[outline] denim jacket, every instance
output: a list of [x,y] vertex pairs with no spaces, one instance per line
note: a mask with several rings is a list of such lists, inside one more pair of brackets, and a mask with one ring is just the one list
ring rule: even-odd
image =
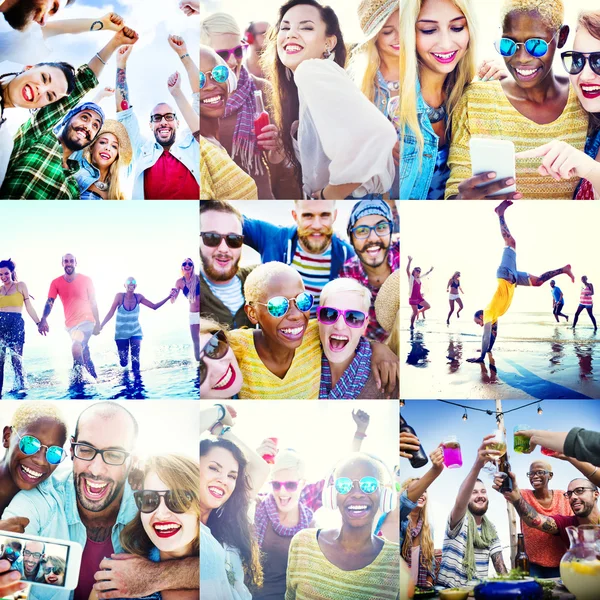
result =
[[[84,549],[87,538],[87,532],[78,512],[75,487],[72,470],[68,470],[46,480],[33,489],[19,492],[2,514],[3,519],[19,516],[30,519],[25,532],[34,535],[78,542]],[[111,540],[115,554],[124,552],[119,540],[122,529],[138,514],[131,488],[126,481],[120,508],[116,522],[112,529]],[[66,590],[54,590],[48,587],[32,586],[29,598],[33,600],[72,600],[73,592]]]
[[400,198],[405,200],[412,199],[427,199],[427,195],[430,188],[436,162],[439,138],[434,131],[426,111],[425,103],[421,93],[419,82],[417,80],[417,113],[421,131],[424,138],[424,143],[420,169],[417,141],[413,133],[407,128],[405,129],[402,150],[400,184]]
[[411,501],[408,497],[407,490],[404,490],[400,497],[400,536],[399,543],[401,548],[402,546],[404,537],[406,533],[408,526],[408,518],[411,511],[417,506],[417,502]]
[[[117,113],[117,119],[126,127],[134,153],[134,157],[128,172],[135,168],[132,200],[144,200],[144,171],[153,166],[161,156],[164,150],[154,139],[146,140],[141,134],[138,121],[132,107],[124,111]],[[169,152],[188,169],[200,186],[200,155],[199,142],[189,133],[182,138],[177,137]]]
[[82,153],[76,151],[71,158],[78,161],[80,165],[80,170],[74,175],[79,188],[82,200],[89,200],[93,199],[93,193],[86,192],[91,185],[97,182],[100,178],[100,171],[83,157]]

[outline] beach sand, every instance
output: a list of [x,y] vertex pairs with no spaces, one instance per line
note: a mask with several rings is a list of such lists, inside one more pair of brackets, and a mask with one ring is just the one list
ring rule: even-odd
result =
[[436,398],[453,399],[505,399],[575,399],[600,398],[600,333],[595,334],[586,314],[582,315],[575,331],[562,320],[557,325],[550,313],[510,313],[500,320],[497,339],[493,349],[494,367],[487,358],[484,365],[467,363],[467,358],[479,356],[482,328],[476,325],[470,316],[457,320],[454,315],[448,327],[444,321],[433,318],[416,322],[414,332],[409,331],[409,309],[401,311],[404,316],[401,325],[401,398],[410,399]]

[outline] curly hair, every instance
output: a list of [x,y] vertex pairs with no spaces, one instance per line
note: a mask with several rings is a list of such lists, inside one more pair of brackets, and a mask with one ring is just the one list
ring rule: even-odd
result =
[[275,261],[270,261],[256,267],[248,276],[244,284],[244,294],[247,304],[260,301],[260,298],[267,284],[272,277],[278,274],[293,273],[300,277],[297,271],[292,267],[283,263]]
[[500,12],[500,17],[501,23],[504,23],[506,17],[509,13],[516,12],[537,12],[548,27],[553,30],[557,30],[563,25],[564,19],[564,6],[562,0],[504,0]]
[[65,438],[68,427],[66,420],[59,408],[55,404],[43,401],[38,401],[34,402],[27,402],[19,405],[12,417],[11,424],[17,431],[22,431],[40,419],[48,419],[53,420],[64,427],[65,433]]
[[227,544],[238,550],[243,563],[245,584],[250,588],[257,588],[263,585],[263,574],[260,559],[260,552],[248,514],[250,499],[250,488],[246,474],[248,463],[243,453],[234,443],[220,438],[219,440],[203,439],[200,443],[200,457],[206,456],[213,448],[222,448],[231,452],[238,465],[238,475],[235,488],[231,496],[222,506],[222,510],[212,510],[206,524],[210,529],[212,534],[220,544]]

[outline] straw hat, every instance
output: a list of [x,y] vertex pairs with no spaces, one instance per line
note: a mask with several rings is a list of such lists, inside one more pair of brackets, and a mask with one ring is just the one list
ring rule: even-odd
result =
[[375,303],[375,309],[377,321],[387,332],[391,332],[399,308],[400,286],[400,270],[398,269],[389,276],[379,290]]
[[119,121],[111,119],[106,119],[96,139],[101,135],[105,133],[111,133],[116,137],[119,143],[119,157],[123,166],[128,166],[132,160],[132,148],[130,138],[124,125]]
[[397,10],[399,10],[399,0],[361,0],[358,10],[358,14],[362,31],[365,36],[361,43],[364,43],[377,36],[383,27],[388,18]]

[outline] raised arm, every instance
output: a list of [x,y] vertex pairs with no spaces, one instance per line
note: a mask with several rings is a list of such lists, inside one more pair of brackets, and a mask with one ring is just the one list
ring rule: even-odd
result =
[[199,69],[191,57],[187,49],[186,43],[182,37],[174,35],[169,35],[168,40],[169,45],[181,60],[189,81],[192,92],[196,93],[200,91],[199,82]]
[[353,409],[352,412],[352,417],[356,425],[356,430],[352,442],[352,452],[360,452],[363,440],[366,436],[366,431],[368,428],[370,420],[370,416],[365,412],[359,409],[356,413]]
[[444,468],[443,457],[443,451],[440,444],[429,456],[433,465],[424,476],[410,484],[406,491],[408,499],[416,503],[422,495],[437,478],[442,472]]
[[170,299],[172,294],[170,293],[169,295],[158,303],[154,303],[145,298],[143,295],[139,295],[140,297],[140,301],[139,299],[140,304],[141,304],[150,308],[154,310],[156,310],[162,306]]
[[101,330],[112,318],[117,308],[121,302],[122,293],[117,293],[109,310],[103,321],[102,321],[100,325]]
[[138,39],[138,34],[133,30],[128,27],[124,27],[118,31],[104,48],[94,55],[94,56],[87,64],[98,78],[104,67],[114,52],[121,46],[125,45],[130,46],[136,43]]
[[20,291],[23,296],[25,305],[27,312],[37,326],[41,322],[34,308],[31,303],[27,286],[24,282],[21,282],[17,284],[18,291]]
[[117,66],[116,73],[115,93],[116,111],[121,112],[127,110],[131,106],[129,97],[129,93],[126,76],[126,67],[127,61],[131,52],[132,46],[129,45],[120,47],[117,52],[116,62]]
[[183,117],[191,132],[195,133],[199,131],[199,115],[195,112],[190,103],[186,98],[181,89],[181,78],[180,73],[176,72],[168,78],[167,84],[169,91],[175,100],[178,107]]
[[411,274],[410,265],[411,267],[412,260],[413,260],[411,256],[408,256],[408,261],[406,271],[408,277],[410,278]]
[[76,34],[91,31],[99,31],[103,30],[118,31],[123,25],[123,21],[122,17],[115,13],[111,12],[100,18],[88,18],[61,20],[49,20],[42,29],[42,33],[44,38],[65,34]]

